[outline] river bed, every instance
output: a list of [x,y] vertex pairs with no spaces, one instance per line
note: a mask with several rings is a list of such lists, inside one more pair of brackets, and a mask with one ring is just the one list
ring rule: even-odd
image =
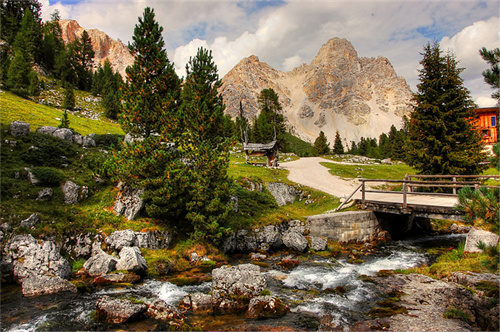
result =
[[[425,253],[424,248],[456,248],[460,242],[465,240],[465,235],[443,235],[388,242],[373,254],[362,257],[365,262],[358,264],[349,264],[347,259],[336,259],[310,255],[295,268],[288,271],[282,269],[273,264],[261,268],[268,280],[268,288],[272,295],[282,298],[289,306],[291,312],[284,317],[258,320],[245,319],[244,314],[219,316],[203,315],[187,315],[186,322],[193,328],[200,328],[206,330],[317,330],[321,324],[339,327],[348,326],[357,321],[371,319],[366,314],[374,305],[384,297],[369,280],[369,276],[375,276],[381,270],[405,269],[431,263],[434,257]],[[1,331],[65,331],[88,330],[162,330],[167,327],[151,319],[116,325],[107,325],[96,322],[94,318],[97,300],[104,295],[115,297],[132,297],[140,301],[149,301],[159,297],[170,304],[177,305],[185,295],[197,292],[210,293],[212,283],[208,282],[193,286],[177,286],[169,282],[155,279],[147,279],[132,287],[115,288],[111,287],[102,288],[92,293],[50,295],[34,297],[24,297],[18,285],[2,285],[1,296]],[[248,262],[248,258],[235,258],[231,265]]]

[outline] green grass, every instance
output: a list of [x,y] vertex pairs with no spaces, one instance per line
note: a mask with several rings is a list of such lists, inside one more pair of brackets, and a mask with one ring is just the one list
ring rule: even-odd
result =
[[285,138],[286,146],[287,144],[286,152],[290,152],[294,153],[299,156],[303,157],[312,156],[316,155],[316,152],[312,144],[305,141],[297,137],[296,137],[289,133],[285,133],[284,138]]
[[[42,105],[20,97],[9,92],[4,91],[0,93],[0,123],[8,125],[15,120],[29,123],[31,132],[42,126],[52,126],[57,127],[61,122],[55,118],[62,118],[63,111],[53,107]],[[125,134],[120,126],[102,117],[98,120],[93,120],[68,114],[70,122],[70,128],[84,136],[92,133],[101,134],[111,133],[112,134]]]
[[386,179],[403,180],[406,174],[414,174],[417,172],[412,168],[406,164],[380,165],[373,164],[359,165],[352,165],[331,163],[326,161],[320,164],[327,167],[332,175],[338,176],[344,178],[356,178],[360,177],[366,179]]

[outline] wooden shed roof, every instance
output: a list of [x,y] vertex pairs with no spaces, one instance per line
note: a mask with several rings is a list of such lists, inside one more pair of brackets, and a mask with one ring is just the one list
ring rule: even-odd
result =
[[244,143],[243,146],[244,150],[261,151],[273,150],[276,145],[277,141],[271,141],[273,142],[265,143],[266,144],[258,143]]

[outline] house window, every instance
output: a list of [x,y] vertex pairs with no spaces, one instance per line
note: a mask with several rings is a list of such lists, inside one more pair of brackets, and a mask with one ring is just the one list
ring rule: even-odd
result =
[[491,116],[491,125],[492,127],[496,127],[496,120],[497,120],[496,116]]

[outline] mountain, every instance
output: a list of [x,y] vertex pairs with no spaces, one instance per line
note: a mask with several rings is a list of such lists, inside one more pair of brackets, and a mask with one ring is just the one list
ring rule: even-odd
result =
[[62,37],[64,42],[67,43],[74,41],[76,37],[80,37],[84,30],[86,30],[91,40],[93,49],[95,53],[94,60],[94,67],[97,68],[99,64],[103,65],[106,58],[110,60],[113,70],[119,72],[125,79],[125,68],[133,64],[134,58],[129,51],[127,46],[123,44],[120,40],[114,40],[105,33],[96,29],[84,29],[74,20],[59,20],[62,30]]
[[241,100],[245,116],[251,120],[260,112],[257,98],[262,89],[273,88],[279,96],[283,109],[283,113],[293,134],[312,143],[318,136],[320,131],[324,131],[332,146],[337,129],[347,145],[351,141],[358,141],[362,137],[371,137],[378,138],[381,133],[389,131],[392,124],[401,129],[403,116],[410,114],[412,93],[404,78],[398,77],[388,59],[383,57],[373,58],[360,58],[351,43],[347,39],[333,38],[323,45],[314,59],[309,65],[303,64],[289,72],[281,72],[262,62],[254,55],[242,60],[222,78],[223,83],[219,91],[222,95],[226,106],[226,112],[234,118],[238,113]]

